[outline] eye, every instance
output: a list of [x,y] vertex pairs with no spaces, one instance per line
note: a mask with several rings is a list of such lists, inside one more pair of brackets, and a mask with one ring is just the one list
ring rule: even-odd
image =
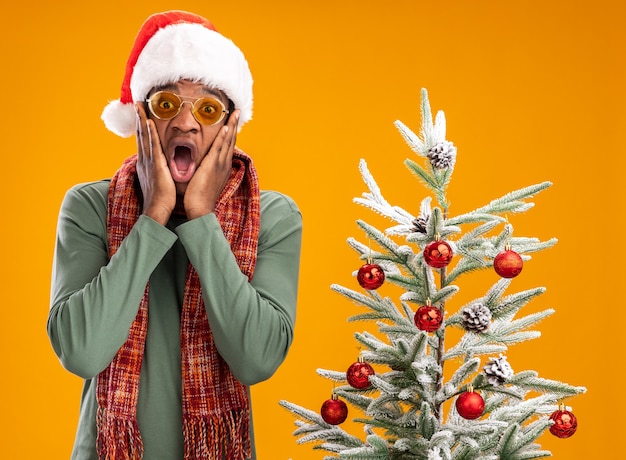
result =
[[217,104],[213,101],[204,101],[200,109],[202,113],[208,115],[213,114],[218,111],[217,106]]
[[173,117],[177,114],[180,107],[180,103],[176,95],[170,92],[162,91],[154,94],[150,100],[150,108],[152,112],[157,118],[164,119],[169,119]]
[[212,97],[205,97],[197,100],[194,105],[194,114],[196,117],[197,121],[207,125],[212,125],[219,122],[223,117],[224,108],[222,104],[219,100]]

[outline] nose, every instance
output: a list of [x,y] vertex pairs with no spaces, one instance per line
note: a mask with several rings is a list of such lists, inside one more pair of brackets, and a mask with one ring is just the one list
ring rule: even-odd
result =
[[198,123],[193,114],[193,104],[188,101],[182,101],[180,112],[173,118],[172,123],[172,127],[179,130],[184,132],[193,131],[197,130],[199,128]]

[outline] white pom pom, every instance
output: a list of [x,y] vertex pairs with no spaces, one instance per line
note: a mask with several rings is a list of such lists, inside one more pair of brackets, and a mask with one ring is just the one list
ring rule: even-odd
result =
[[125,138],[129,137],[135,133],[137,121],[136,123],[137,115],[133,103],[123,104],[118,100],[115,100],[110,102],[104,109],[102,113],[101,118],[109,130],[118,135]]

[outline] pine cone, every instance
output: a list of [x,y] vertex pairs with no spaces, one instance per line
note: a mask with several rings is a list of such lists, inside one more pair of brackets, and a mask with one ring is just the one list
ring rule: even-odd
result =
[[505,383],[507,379],[511,378],[514,374],[513,370],[508,362],[506,357],[501,354],[499,358],[490,358],[490,361],[483,368],[483,370],[487,376],[488,382],[494,386],[497,386]]
[[417,232],[426,234],[427,233],[427,229],[428,217],[424,217],[420,216],[415,219],[412,222],[414,226],[413,227],[413,232]]
[[478,333],[483,332],[489,328],[492,316],[489,308],[480,303],[476,303],[467,307],[462,310],[463,325],[467,331]]
[[456,148],[452,142],[444,140],[429,149],[427,156],[430,161],[432,166],[437,169],[447,169],[454,165],[456,158]]

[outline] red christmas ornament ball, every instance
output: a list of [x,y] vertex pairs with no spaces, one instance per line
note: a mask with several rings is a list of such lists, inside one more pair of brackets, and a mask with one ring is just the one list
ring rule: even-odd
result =
[[498,254],[494,259],[494,264],[493,262],[494,269],[498,275],[504,278],[512,278],[517,276],[522,271],[523,265],[523,261],[520,255],[515,251],[508,249]]
[[375,374],[375,372],[371,365],[366,362],[360,360],[352,364],[348,369],[346,373],[346,377],[349,384],[353,387],[357,389],[367,389],[370,385],[369,376]]
[[483,415],[485,404],[484,400],[480,394],[472,391],[466,391],[458,397],[455,403],[457,411],[461,417],[471,420],[476,419]]
[[447,266],[453,258],[453,252],[450,246],[447,242],[441,240],[429,243],[425,248],[423,253],[425,262],[430,266],[434,268],[441,268]]
[[429,332],[433,332],[440,328],[443,321],[443,316],[439,308],[430,305],[426,305],[419,308],[416,312],[414,316],[414,321],[417,328],[423,331]]
[[374,290],[378,288],[383,284],[385,279],[385,275],[384,271],[380,265],[368,263],[362,266],[359,270],[357,274],[357,280],[361,287],[368,290]]
[[333,425],[337,425],[342,423],[346,420],[348,412],[347,405],[343,401],[338,399],[336,395],[333,394],[332,398],[327,400],[322,404],[321,409],[321,415],[325,422]]
[[577,420],[573,413],[562,408],[551,414],[550,419],[555,422],[550,428],[550,432],[555,436],[561,438],[567,438],[573,435],[577,429]]

